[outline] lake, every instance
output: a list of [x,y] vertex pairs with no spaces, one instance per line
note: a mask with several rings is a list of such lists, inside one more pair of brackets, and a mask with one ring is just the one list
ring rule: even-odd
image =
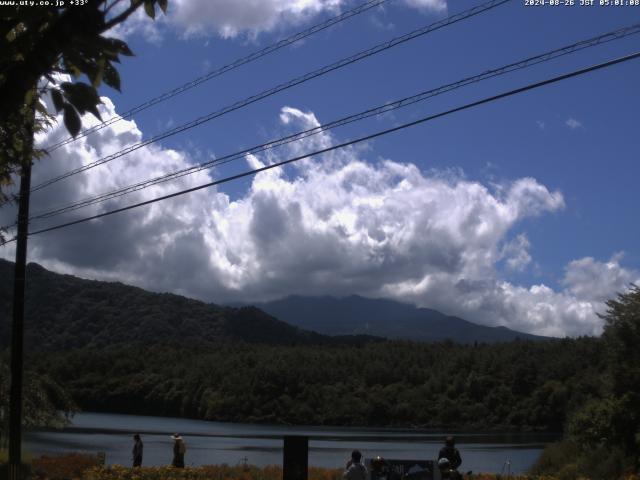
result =
[[259,466],[282,463],[282,435],[304,435],[309,437],[309,465],[342,469],[353,448],[361,450],[365,458],[380,456],[391,459],[435,459],[446,435],[454,433],[463,461],[460,471],[489,472],[499,473],[508,469],[513,473],[523,473],[534,464],[546,443],[556,440],[556,436],[544,434],[512,434],[448,432],[442,433],[404,429],[296,426],[278,426],[213,422],[177,418],[95,413],[78,413],[70,426],[60,431],[34,431],[26,434],[25,445],[28,452],[36,455],[69,452],[105,453],[107,464],[131,465],[132,433],[140,433],[145,446],[143,465],[152,466],[166,465],[171,462],[173,441],[168,437],[174,433],[181,433],[187,445],[186,462],[188,466],[225,463],[232,465],[245,462]]

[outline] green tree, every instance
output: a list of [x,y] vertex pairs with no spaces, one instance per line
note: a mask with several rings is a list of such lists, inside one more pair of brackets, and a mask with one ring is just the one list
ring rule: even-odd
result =
[[609,365],[609,374],[611,381],[611,393],[619,407],[612,417],[616,434],[626,451],[634,454],[637,462],[640,446],[640,292],[640,288],[636,285],[632,285],[626,293],[619,294],[617,298],[606,302],[607,310],[601,317],[605,320],[603,339],[607,348]]
[[[72,414],[77,410],[77,406],[66,389],[47,375],[32,370],[25,372],[25,381],[23,393],[23,427],[29,428],[46,426],[51,427],[59,427],[65,425]],[[0,358],[0,449],[6,448],[8,425],[9,401],[9,370],[3,354]]]
[[594,478],[619,478],[624,472],[639,468],[640,432],[640,338],[640,288],[632,284],[629,290],[606,302],[607,310],[600,316],[605,322],[601,343],[606,353],[606,369],[596,377],[602,388],[570,414],[566,427],[567,436],[564,441],[549,447],[534,470],[538,473],[571,470],[570,479],[584,474]]
[[[155,18],[157,5],[166,13],[168,0],[87,0],[83,6],[71,5],[63,8],[26,6],[6,7],[0,9],[0,141],[0,205],[10,200],[6,194],[6,187],[11,184],[15,174],[20,174],[24,162],[31,161],[33,152],[33,131],[42,125],[34,125],[34,108],[45,119],[51,116],[38,99],[50,94],[56,112],[63,112],[64,123],[70,133],[75,137],[81,129],[81,116],[88,112],[100,118],[97,106],[101,101],[96,89],[103,83],[120,90],[120,79],[114,64],[119,63],[119,55],[134,55],[125,42],[104,35],[108,30],[121,23],[142,6],[150,17]],[[57,74],[70,74],[75,82],[59,82]],[[84,74],[90,83],[78,81]]]
[[586,449],[594,449],[603,445],[610,444],[616,435],[614,427],[615,419],[618,415],[620,408],[619,403],[612,399],[592,399],[571,415],[568,421],[567,432],[571,438]]
[[[133,55],[126,43],[118,39],[106,37],[104,33],[121,23],[142,6],[150,17],[155,18],[156,5],[166,12],[168,0],[83,0],[83,6],[70,4],[63,8],[26,5],[0,9],[0,207],[12,199],[5,192],[17,174],[21,177],[21,186],[16,254],[16,275],[15,296],[21,304],[24,300],[24,268],[26,261],[26,246],[31,162],[43,152],[34,152],[34,132],[46,126],[46,122],[54,117],[45,108],[41,98],[49,94],[56,112],[62,112],[66,128],[74,137],[79,133],[82,123],[81,116],[88,112],[100,118],[98,107],[100,100],[97,90],[102,82],[116,89],[120,89],[120,79],[114,64],[119,62],[120,55]],[[17,371],[12,371],[11,395],[3,395],[3,399],[11,396],[11,415],[15,415],[13,400],[28,398],[30,388],[29,379],[23,384],[21,375],[22,349],[14,345],[12,365],[18,365]],[[34,387],[40,392],[47,391],[48,395],[36,395],[42,402],[24,406],[24,419],[46,413],[49,406],[46,402],[55,384],[44,381]],[[11,421],[10,473],[20,462],[19,425]],[[22,328],[22,314],[17,314],[13,326],[19,332]],[[60,81],[61,75],[71,75],[73,82]],[[0,242],[5,241],[0,227]],[[85,75],[89,84],[79,80]],[[2,406],[3,413],[9,409]]]

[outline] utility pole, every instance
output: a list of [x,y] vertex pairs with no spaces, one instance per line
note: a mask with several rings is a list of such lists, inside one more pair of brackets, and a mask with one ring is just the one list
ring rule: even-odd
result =
[[11,376],[9,418],[9,480],[18,480],[22,478],[22,454],[21,450],[22,434],[22,406],[23,372],[24,320],[24,307],[26,276],[27,241],[28,231],[29,203],[33,149],[33,135],[35,116],[35,103],[38,99],[34,87],[31,105],[26,106],[29,110],[22,132],[24,136],[21,161],[22,165],[21,171],[18,213],[18,225],[14,282],[12,335],[11,344]]

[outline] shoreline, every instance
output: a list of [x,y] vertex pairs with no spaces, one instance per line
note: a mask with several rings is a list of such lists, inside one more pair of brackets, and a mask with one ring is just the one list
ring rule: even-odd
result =
[[[562,439],[563,433],[546,429],[539,429],[532,427],[514,428],[509,426],[501,425],[486,428],[478,426],[424,426],[412,424],[379,425],[337,424],[328,423],[324,424],[295,424],[283,422],[235,421],[213,420],[195,417],[164,415],[154,415],[117,411],[94,411],[78,411],[71,418],[71,423],[76,415],[113,415],[168,420],[182,420],[208,423],[225,426],[239,426],[281,429],[286,428],[316,430],[331,429],[348,431],[353,430],[361,430],[375,432],[402,433],[411,433],[429,435],[442,435],[442,431],[454,435],[538,435],[552,437],[558,440]],[[75,426],[71,425],[60,427],[41,427],[29,430],[31,432],[47,432],[74,431],[81,432],[85,430],[89,433],[128,433],[132,430],[112,428],[102,429],[97,428],[93,431],[88,427]],[[160,432],[151,430],[147,432],[139,431],[138,433],[156,434],[174,432]],[[207,434],[207,436],[222,436],[235,437],[236,435],[230,435]],[[238,435],[242,439],[245,435]]]

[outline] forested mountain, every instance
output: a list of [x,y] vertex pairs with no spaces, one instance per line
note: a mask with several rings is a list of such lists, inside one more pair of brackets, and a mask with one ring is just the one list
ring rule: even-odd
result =
[[517,338],[531,340],[548,340],[548,338],[528,334],[511,330],[505,327],[489,327],[476,324],[454,316],[449,316],[435,310],[417,307],[385,299],[371,299],[358,296],[351,296],[343,298],[291,296],[280,300],[255,304],[259,308],[281,320],[293,325],[327,335],[367,334],[389,338],[431,342],[449,339],[457,343],[492,342],[508,342]]
[[[28,349],[64,350],[84,347],[93,348],[132,344],[154,345],[162,342],[194,346],[226,341],[239,341],[277,345],[346,343],[355,344],[373,340],[367,337],[346,337],[336,339],[299,329],[276,319],[254,307],[231,308],[218,306],[168,293],[154,293],[120,283],[84,280],[73,276],[53,273],[32,262],[27,267],[26,313],[25,332]],[[13,263],[0,259],[0,347],[8,345],[10,336],[10,315],[13,285]]]
[[[457,344],[450,341],[430,343],[387,341],[374,337],[335,338],[302,330],[280,321],[254,307],[236,308],[216,306],[174,295],[153,293],[118,283],[96,282],[53,273],[35,264],[29,264],[26,307],[27,363],[36,375],[47,375],[61,384],[84,410],[183,416],[213,420],[344,425],[410,425],[426,427],[561,429],[569,412],[600,392],[605,362],[600,340],[593,338],[540,341],[519,340],[494,344]],[[13,264],[0,261],[1,342],[7,345]]]
[[[54,350],[87,347],[98,348],[131,343],[150,344],[176,342],[192,346],[223,341],[240,341],[278,345],[343,343],[356,344],[381,339],[372,336],[419,341],[439,341],[447,339],[460,343],[511,341],[516,338],[527,339],[545,338],[517,332],[501,327],[485,327],[429,309],[422,309],[389,300],[371,299],[355,296],[339,299],[328,297],[293,297],[256,306],[227,307],[210,304],[168,293],[154,293],[120,283],[87,280],[51,272],[32,262],[27,268],[26,315],[26,332],[27,346]],[[0,321],[0,347],[8,345],[13,275],[13,263],[0,259],[0,318],[6,317],[7,321]]]

